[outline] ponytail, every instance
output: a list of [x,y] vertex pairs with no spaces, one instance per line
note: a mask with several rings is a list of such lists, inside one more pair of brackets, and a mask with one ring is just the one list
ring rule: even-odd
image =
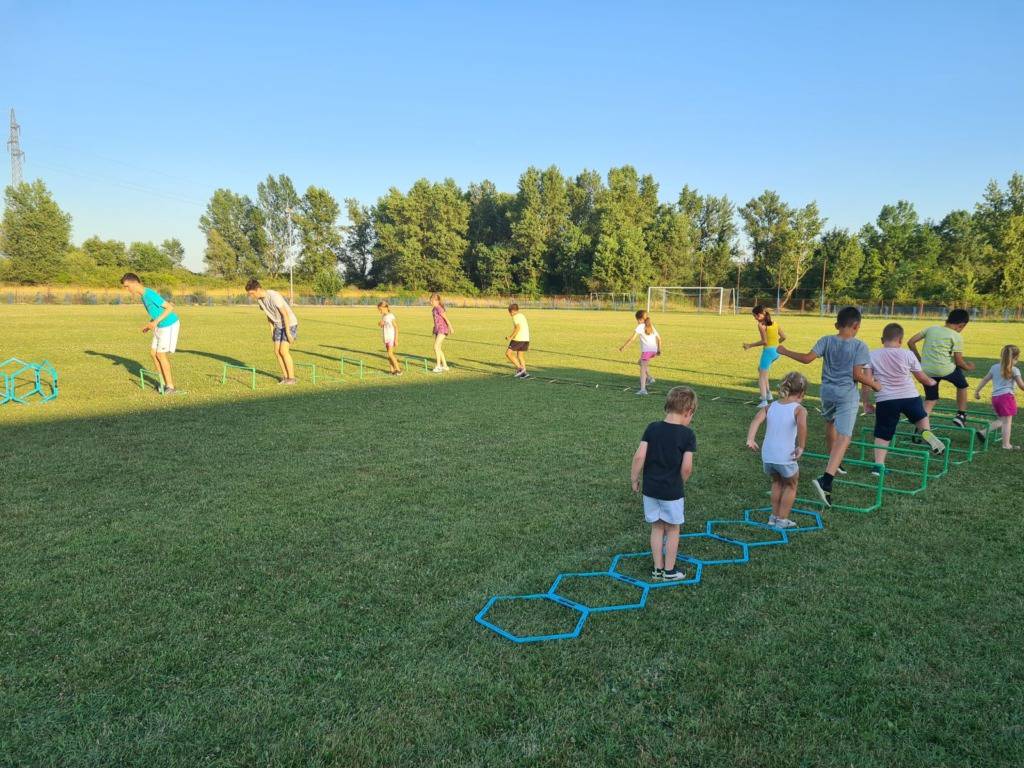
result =
[[1013,364],[1019,357],[1020,351],[1018,347],[1012,344],[1004,346],[1001,352],[1000,359],[1001,374],[1004,379],[1013,379]]
[[645,314],[643,319],[645,328],[645,332],[648,336],[654,333],[654,329],[653,322],[649,314]]
[[806,394],[807,380],[804,375],[796,371],[792,371],[785,376],[780,384],[779,393],[781,398],[785,398],[794,395]]
[[760,321],[767,327],[773,325],[773,322],[769,310],[763,305],[758,304],[752,308],[752,314],[756,317],[763,314],[763,320]]

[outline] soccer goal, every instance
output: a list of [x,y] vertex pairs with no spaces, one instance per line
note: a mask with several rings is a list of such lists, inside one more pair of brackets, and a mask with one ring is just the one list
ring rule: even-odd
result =
[[735,302],[735,290],[731,288],[715,287],[652,286],[648,288],[647,305],[648,311],[703,312],[718,314],[734,313],[736,309]]

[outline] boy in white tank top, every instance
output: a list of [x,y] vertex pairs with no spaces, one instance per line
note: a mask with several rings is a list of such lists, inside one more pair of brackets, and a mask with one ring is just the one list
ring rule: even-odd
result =
[[[798,461],[804,450],[807,432],[807,411],[801,404],[806,392],[807,382],[805,377],[797,372],[791,372],[784,377],[779,389],[780,399],[759,410],[748,429],[747,446],[752,450],[761,452],[764,472],[772,478],[771,501],[772,511],[767,524],[783,529],[796,527],[796,523],[789,519],[796,495],[799,476]],[[767,423],[763,446],[759,448],[756,438],[761,423]]]

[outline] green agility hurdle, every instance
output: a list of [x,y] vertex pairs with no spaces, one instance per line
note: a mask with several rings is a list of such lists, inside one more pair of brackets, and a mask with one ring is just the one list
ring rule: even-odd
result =
[[412,369],[413,360],[417,362],[417,364],[422,361],[423,367],[423,372],[428,373],[431,371],[430,366],[430,360],[425,357],[414,356],[408,355],[404,355],[404,358],[406,369]]
[[[945,445],[945,449],[941,455],[934,454],[920,442],[914,443],[917,433],[909,434],[897,432],[892,439],[887,450],[891,452],[898,449],[901,455],[903,450],[922,451],[927,451],[931,454],[927,469],[929,481],[944,477],[949,472],[950,464],[950,439],[945,437],[936,438]],[[855,441],[851,444],[859,447],[860,453],[857,459],[866,460],[866,450],[874,448],[872,427],[863,427],[860,432],[862,436],[860,440]],[[901,470],[896,474],[903,474]]]
[[240,364],[223,363],[221,382],[221,385],[226,385],[229,369],[234,369],[248,372],[250,376],[250,386],[252,390],[256,390],[256,367]]
[[164,394],[165,383],[161,373],[149,370],[144,368],[140,368],[139,377],[140,388],[145,390],[147,377],[153,382],[160,394]]
[[301,367],[310,369],[311,373],[311,383],[315,385],[317,382],[317,368],[316,363],[310,362],[302,362],[294,361],[293,363],[296,368]]
[[[819,499],[797,497],[795,503],[811,504],[831,510],[836,510],[860,513],[870,513],[876,511],[882,506],[884,490],[885,472],[880,472],[876,479],[869,483],[846,479],[841,476],[834,477],[833,488],[839,486],[863,489],[871,492],[870,503],[866,506],[858,506],[850,504],[838,504],[834,502],[829,506]],[[859,467],[873,470],[877,466],[874,462],[862,461],[858,459],[844,459],[843,466]],[[829,459],[829,455],[811,452],[804,452],[801,459],[817,459],[827,463]]]
[[358,368],[359,381],[363,381],[365,376],[365,367],[363,361],[359,359],[351,358],[342,355],[339,359],[339,371],[341,376],[345,377],[345,367],[346,363],[357,366]]
[[[937,476],[931,470],[931,463],[938,458],[930,449],[891,446],[886,448],[887,454],[883,481],[883,492],[914,496],[927,489],[929,480]],[[877,448],[872,441],[851,441],[851,448],[858,451],[858,461],[869,461],[868,452]],[[899,478],[911,479],[915,484],[908,487],[893,484]],[[920,467],[893,466],[893,463],[901,463],[902,458],[915,464],[920,463]],[[948,438],[944,443],[948,451]]]

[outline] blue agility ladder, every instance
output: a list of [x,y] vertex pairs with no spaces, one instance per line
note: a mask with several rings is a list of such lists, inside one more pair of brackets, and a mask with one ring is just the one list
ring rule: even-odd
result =
[[[58,375],[54,366],[48,360],[41,363],[28,362],[12,357],[0,363],[0,375],[3,381],[3,387],[0,393],[0,404],[14,403],[27,404],[32,397],[37,397],[41,403],[56,399],[59,393]],[[26,373],[30,375],[29,388],[19,390],[19,385],[24,384],[23,378]]]

